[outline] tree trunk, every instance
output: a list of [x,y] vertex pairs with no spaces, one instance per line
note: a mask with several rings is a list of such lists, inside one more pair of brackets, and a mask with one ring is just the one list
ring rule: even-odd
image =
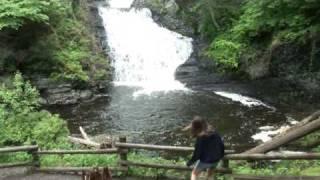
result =
[[268,141],[264,143],[245,152],[243,153],[248,154],[265,153],[278,148],[284,145],[300,138],[320,129],[320,111],[318,111],[304,119],[299,123],[286,131],[278,135],[269,141]]

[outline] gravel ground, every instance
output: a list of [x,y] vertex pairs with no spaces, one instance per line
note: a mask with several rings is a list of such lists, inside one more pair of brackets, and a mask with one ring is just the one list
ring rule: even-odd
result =
[[[0,169],[0,180],[80,180],[82,179],[81,176],[71,175],[50,174],[38,173],[31,173],[33,174],[28,173],[27,169],[25,168],[12,168],[8,169]],[[154,180],[156,179],[144,178],[113,178],[113,180]]]
[[81,180],[81,177],[79,176],[68,175],[50,174],[37,173],[33,174],[28,173],[27,169],[25,168],[11,168],[9,169],[0,169],[0,180]]

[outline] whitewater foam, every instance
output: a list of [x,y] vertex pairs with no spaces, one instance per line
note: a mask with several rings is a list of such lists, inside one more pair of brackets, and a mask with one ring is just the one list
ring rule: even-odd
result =
[[263,106],[273,110],[275,110],[275,107],[270,106],[257,99],[250,97],[244,96],[240,94],[227,92],[221,91],[215,91],[214,93],[218,95],[232,100],[232,101],[239,102],[243,105],[246,106],[250,107],[259,106]]
[[[181,35],[160,26],[153,21],[151,11],[145,8],[139,10],[133,9],[125,11],[116,8],[104,7],[100,7],[99,11],[104,23],[108,40],[108,45],[110,49],[109,53],[112,58],[112,65],[115,69],[114,76],[114,85],[141,87],[141,89],[135,95],[144,94],[150,94],[157,91],[186,90],[185,86],[174,78],[174,74],[179,65],[183,64],[190,56],[193,51],[192,39]],[[125,5],[114,3],[111,7],[124,7]]]

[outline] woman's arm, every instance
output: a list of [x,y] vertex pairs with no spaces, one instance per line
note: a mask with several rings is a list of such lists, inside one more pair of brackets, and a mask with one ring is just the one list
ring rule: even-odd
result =
[[187,162],[187,166],[191,166],[193,164],[198,160],[200,159],[201,149],[201,142],[199,138],[197,138],[195,145],[195,149],[193,153],[192,158]]

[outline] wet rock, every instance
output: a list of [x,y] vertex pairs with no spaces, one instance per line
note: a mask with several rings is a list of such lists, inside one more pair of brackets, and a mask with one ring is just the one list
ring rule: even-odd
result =
[[171,16],[175,16],[177,13],[179,9],[179,7],[177,3],[176,4],[175,0],[169,0],[165,2],[164,3],[164,7],[166,10],[168,15],[169,14]]
[[195,74],[199,72],[199,68],[196,66],[181,66],[177,68],[175,75],[176,77],[181,76],[179,77],[183,76],[186,76]]
[[80,94],[80,98],[83,100],[87,100],[91,98],[92,98],[93,94],[92,91],[88,90],[83,90],[85,91],[81,91]]
[[193,36],[194,32],[193,28],[189,26],[186,25],[178,16],[179,11],[180,7],[179,6],[176,2],[175,0],[135,0],[135,1],[132,6],[138,9],[141,8],[149,8],[152,12],[152,16],[155,22],[171,30],[179,33],[186,36]]
[[246,67],[244,71],[248,74],[250,79],[254,80],[255,79],[259,79],[265,77],[269,75],[270,65],[270,58],[268,54],[265,54],[261,57],[258,56],[254,59],[256,59],[254,63],[249,63],[249,65],[246,65]]
[[72,92],[65,93],[51,94],[46,97],[48,105],[67,105],[74,104],[78,103],[79,99],[79,94],[75,93],[75,91],[70,91]]
[[[59,85],[56,87],[52,87],[52,89],[48,89],[47,92],[47,93],[52,94],[57,94],[70,92],[72,88],[71,84],[61,84],[63,85]],[[49,85],[48,87],[50,87]]]
[[69,83],[61,82],[57,82],[45,77],[39,76],[35,76],[29,78],[34,86],[36,86],[39,91],[41,95],[40,104],[45,105],[65,105],[76,104],[85,101],[90,101],[102,97],[107,97],[107,91],[109,83],[105,81],[102,81],[95,85],[88,86],[83,89],[80,89],[73,85]]

